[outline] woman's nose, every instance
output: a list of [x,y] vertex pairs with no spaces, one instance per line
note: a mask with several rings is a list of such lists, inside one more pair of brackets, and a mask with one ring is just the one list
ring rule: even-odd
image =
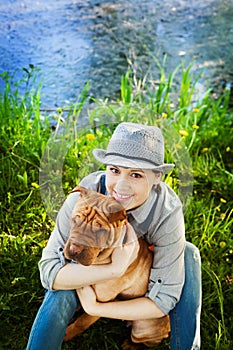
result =
[[127,180],[123,178],[122,178],[118,180],[116,184],[116,190],[120,192],[128,192],[131,188],[130,182]]

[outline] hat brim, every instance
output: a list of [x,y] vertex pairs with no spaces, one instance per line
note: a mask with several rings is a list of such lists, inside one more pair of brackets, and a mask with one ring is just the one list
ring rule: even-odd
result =
[[153,164],[148,161],[135,158],[136,159],[124,157],[119,155],[112,155],[107,154],[107,151],[102,149],[93,149],[93,154],[97,161],[98,161],[103,164],[108,165],[120,166],[121,167],[137,169],[153,170],[156,171],[164,173],[162,174],[166,174],[168,173],[173,169],[175,165],[173,164],[163,164],[158,166]]

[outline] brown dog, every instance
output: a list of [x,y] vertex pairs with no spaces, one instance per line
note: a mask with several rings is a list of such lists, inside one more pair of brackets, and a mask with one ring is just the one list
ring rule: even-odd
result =
[[[111,255],[113,250],[116,245],[123,226],[126,222],[126,213],[124,208],[112,197],[108,197],[80,186],[79,186],[71,192],[80,192],[79,198],[74,208],[71,220],[71,229],[69,238],[65,246],[64,253],[66,258],[77,262],[87,266],[93,264],[104,264],[111,261]],[[147,243],[139,238],[140,249],[137,257],[134,261],[128,268],[123,276],[92,286],[94,288],[98,301],[105,302],[116,299],[130,299],[146,295],[148,285],[150,270],[152,264],[153,254],[149,249]],[[132,321],[132,327],[131,338],[134,343],[142,343],[148,346],[157,346],[163,339],[167,337],[170,331],[170,325],[169,316],[165,316],[161,318],[146,320]],[[66,335],[64,340],[67,341],[80,334],[92,324],[100,318],[83,313],[80,317],[67,327]],[[133,349],[134,347],[128,344],[124,349]]]

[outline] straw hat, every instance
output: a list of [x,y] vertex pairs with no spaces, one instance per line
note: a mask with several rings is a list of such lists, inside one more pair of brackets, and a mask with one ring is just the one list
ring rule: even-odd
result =
[[100,162],[107,165],[112,165],[129,168],[140,169],[150,169],[164,173],[168,173],[174,168],[174,164],[168,164],[164,163],[164,140],[161,132],[159,128],[154,126],[149,126],[133,123],[123,122],[117,126],[108,144],[107,150],[99,149],[94,149],[93,152],[94,157]]

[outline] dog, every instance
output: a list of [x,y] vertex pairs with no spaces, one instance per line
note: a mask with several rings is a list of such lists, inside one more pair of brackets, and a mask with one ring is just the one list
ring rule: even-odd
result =
[[[122,228],[127,221],[126,212],[124,208],[114,198],[106,196],[100,193],[78,186],[71,192],[81,192],[71,216],[71,228],[69,238],[65,246],[64,251],[65,258],[76,262],[86,266],[93,264],[105,264],[111,262],[111,255],[120,235]],[[139,251],[136,258],[121,277],[106,281],[92,286],[95,291],[98,301],[105,302],[116,299],[121,300],[131,299],[143,296],[146,294],[148,286],[150,270],[153,258],[153,253],[149,246],[143,239],[139,238]],[[132,321],[131,341],[125,342],[122,349],[133,349],[140,348],[135,344],[143,344],[149,347],[153,347],[159,345],[161,341],[169,336],[170,328],[170,324],[169,315],[164,317],[153,319]],[[84,313],[66,328],[65,342],[80,334],[100,318]]]

